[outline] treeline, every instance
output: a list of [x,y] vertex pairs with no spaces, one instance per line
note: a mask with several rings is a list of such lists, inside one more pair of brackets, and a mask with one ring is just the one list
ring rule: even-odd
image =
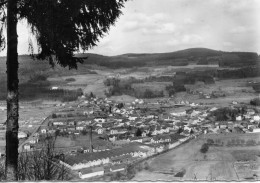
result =
[[218,70],[216,76],[221,79],[236,79],[241,78],[256,77],[260,76],[260,72],[259,71],[260,67],[242,67],[244,68],[234,69],[226,69]]
[[232,53],[227,53],[222,55],[222,58],[220,62],[219,61],[219,66],[222,67],[241,67],[257,65],[259,64],[259,55],[258,57],[257,53],[249,52],[230,52]]
[[139,80],[132,77],[129,79],[125,80],[121,80],[117,78],[109,78],[103,82],[107,86],[109,86],[109,89],[105,91],[105,95],[108,97],[113,96],[123,95],[123,94],[132,96],[138,98],[150,98],[163,97],[164,95],[163,90],[157,91],[152,90],[150,89],[146,89],[143,91],[134,89],[132,86],[132,84],[137,83],[142,83],[145,81],[143,80]]
[[[51,90],[51,85],[49,81],[47,80],[47,76],[44,74],[33,74],[28,81],[19,85],[19,98],[22,100],[35,100],[39,99],[54,100],[59,100],[63,102],[66,102],[73,101],[77,100],[79,96],[83,95],[83,91],[81,89],[73,90],[65,90],[63,89]],[[5,100],[6,98],[6,94],[7,88],[6,90],[6,85],[2,85],[0,88],[0,100]],[[2,81],[5,82],[6,84],[6,81]]]
[[214,78],[214,72],[210,71],[197,71],[195,72],[184,72],[176,73],[176,74],[173,80],[173,84],[179,85],[183,84],[194,84],[199,81],[204,82],[206,84],[213,84],[215,83]]
[[252,105],[256,106],[260,106],[260,98],[255,98],[251,100],[250,103]]

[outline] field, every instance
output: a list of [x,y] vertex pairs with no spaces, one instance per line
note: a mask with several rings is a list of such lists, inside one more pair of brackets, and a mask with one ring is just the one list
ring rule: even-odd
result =
[[[209,151],[205,155],[199,151],[203,143],[205,143],[205,139],[197,139],[199,138],[193,140],[186,144],[184,144],[179,147],[164,154],[158,156],[148,161],[149,166],[149,170],[145,170],[138,173],[136,175],[132,180],[135,181],[156,181],[160,180],[164,181],[185,180],[206,180],[210,181],[215,180],[223,181],[224,180],[231,181],[244,180],[250,178],[252,178],[253,174],[260,176],[260,171],[259,166],[260,164],[258,156],[260,152],[260,146],[242,147],[222,147],[210,146]],[[255,161],[245,162],[241,162],[240,159],[237,159],[239,152],[241,155],[241,151],[248,155],[252,151],[257,152],[251,156],[255,158]],[[177,172],[184,172],[183,177],[176,177]],[[244,171],[243,167],[248,169]]]

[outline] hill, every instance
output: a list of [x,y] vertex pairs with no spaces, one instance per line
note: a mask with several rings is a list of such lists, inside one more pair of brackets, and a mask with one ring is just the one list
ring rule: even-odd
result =
[[[188,49],[166,53],[155,53],[149,54],[145,53],[139,54],[130,53],[121,55],[113,56],[110,57],[93,54],[84,54],[85,57],[89,58],[85,60],[85,64],[95,64],[111,68],[146,66],[152,65],[155,66],[162,65],[183,66],[191,64],[205,65],[212,64],[218,64],[224,67],[238,67],[252,65],[257,65],[259,62],[259,57],[257,53],[249,52],[232,52],[218,51],[210,49],[204,48],[192,48]],[[81,57],[84,55],[82,54],[79,56]]]
[[[238,67],[252,65],[257,65],[259,62],[259,57],[257,53],[245,52],[230,52],[218,51],[210,49],[204,48],[192,48],[188,49],[166,53],[154,53],[150,54],[146,53],[139,54],[131,53],[121,55],[113,56],[106,56],[90,53],[75,54],[76,56],[82,58],[85,62],[81,65],[79,65],[78,70],[73,69],[71,70],[62,68],[59,66],[55,66],[55,68],[51,68],[47,61],[34,60],[31,56],[27,55],[19,55],[19,75],[21,79],[24,76],[32,75],[35,73],[44,73],[48,75],[48,76],[53,75],[66,76],[78,74],[88,74],[93,72],[89,70],[90,66],[88,65],[96,65],[114,69],[117,68],[127,68],[145,66],[158,66],[162,65],[183,66],[191,64],[203,65],[212,64],[218,64],[222,67]],[[5,64],[6,57],[0,57],[0,78],[5,75],[6,69],[6,62]]]

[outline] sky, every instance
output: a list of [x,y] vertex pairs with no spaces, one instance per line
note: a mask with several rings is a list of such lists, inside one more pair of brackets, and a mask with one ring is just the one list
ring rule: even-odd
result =
[[[225,51],[248,51],[260,53],[260,21],[256,19],[260,16],[260,0],[130,0],[125,5],[123,12],[114,26],[112,26],[108,34],[101,38],[97,46],[86,52],[112,56],[127,53],[153,53],[170,52],[190,48],[201,47]],[[18,51],[19,54],[28,54],[28,41],[31,35],[24,22],[18,25],[18,34],[19,38]],[[5,49],[0,55],[5,55]]]

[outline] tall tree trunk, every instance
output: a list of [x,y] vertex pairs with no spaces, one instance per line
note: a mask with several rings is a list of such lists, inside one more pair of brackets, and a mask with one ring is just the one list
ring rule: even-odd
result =
[[14,180],[14,181],[18,179],[17,173],[18,163],[18,127],[19,129],[18,122],[18,116],[19,118],[18,109],[19,109],[18,102],[18,61],[17,46],[18,42],[17,29],[17,0],[8,0],[7,9],[7,105],[6,138],[6,179],[10,181],[10,180]]

